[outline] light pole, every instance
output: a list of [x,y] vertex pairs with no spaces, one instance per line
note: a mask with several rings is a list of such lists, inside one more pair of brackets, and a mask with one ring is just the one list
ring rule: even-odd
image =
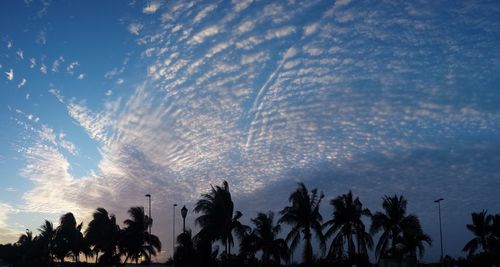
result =
[[186,232],[185,227],[185,219],[187,215],[188,210],[185,206],[185,204],[181,210],[181,214],[183,219],[183,233],[185,233]]
[[175,202],[173,205],[173,228],[172,245],[172,260],[174,255],[175,249],[175,209],[177,205]]
[[145,197],[147,197],[149,201],[149,212],[148,219],[149,241],[148,248],[149,246],[148,252],[149,250],[149,264],[151,264],[151,229],[152,225],[151,210],[151,194],[146,194]]
[[438,204],[439,220],[440,239],[440,246],[441,252],[440,261],[443,267],[444,264],[443,259],[443,245],[442,234],[442,230],[441,213],[440,202],[444,200],[443,198],[440,198],[434,201],[434,202]]

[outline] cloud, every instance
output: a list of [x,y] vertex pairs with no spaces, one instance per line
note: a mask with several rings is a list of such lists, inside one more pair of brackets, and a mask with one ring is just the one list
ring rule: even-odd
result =
[[133,23],[128,26],[128,30],[131,34],[138,35],[139,35],[141,30],[142,30],[143,26],[142,24],[138,23]]
[[152,14],[156,12],[160,7],[161,6],[161,2],[157,1],[152,1],[154,2],[148,2],[147,6],[143,8],[143,13],[148,14]]
[[85,80],[86,74],[82,73],[80,73],[77,78],[79,80],[83,80],[84,78]]
[[238,26],[236,31],[238,34],[242,34],[252,30],[255,26],[255,22],[250,20],[244,22]]
[[66,72],[72,75],[74,74],[74,69],[78,66],[80,65],[78,61],[75,61],[73,62],[67,66],[66,70],[68,71]]
[[253,4],[253,0],[232,0],[232,2],[234,6],[234,10],[237,12],[239,12],[247,8],[252,2]]
[[8,217],[9,219],[9,214],[13,212],[14,211],[13,207],[8,204],[0,202],[0,242],[3,243],[11,243],[16,242],[18,237],[19,237],[20,231],[15,230],[11,228],[11,227],[7,222]]
[[22,80],[17,86],[19,88],[24,87],[22,86],[26,85],[27,81],[24,77]]
[[47,74],[47,67],[43,62],[40,66],[40,70],[43,74]]
[[47,34],[46,30],[41,30],[38,34],[36,38],[36,43],[42,45],[46,45],[47,41]]
[[216,26],[210,26],[195,34],[187,43],[190,45],[196,44],[200,44],[204,42],[206,38],[210,37],[218,33],[219,32],[219,28]]
[[106,91],[105,95],[107,96],[111,96],[113,92],[111,91],[113,90],[110,90]]
[[282,38],[287,36],[295,32],[295,27],[291,26],[286,26],[278,29],[269,30],[266,34],[265,38],[267,39],[265,40],[269,40],[277,38]]
[[34,68],[36,65],[36,59],[34,58],[30,58],[30,68]]
[[11,69],[7,72],[5,72],[6,76],[6,77],[8,80],[12,81],[14,77],[14,73],[13,69]]
[[308,36],[315,33],[318,29],[319,27],[319,23],[312,23],[314,24],[310,24],[305,26],[303,32],[304,30],[304,35],[307,36]]
[[207,6],[196,15],[193,21],[194,24],[196,24],[198,23],[209,14],[209,13],[217,8],[217,5],[213,4]]
[[23,60],[24,60],[24,54],[23,50],[21,50],[19,49],[16,53],[16,54],[18,57],[18,59]]
[[269,55],[267,53],[263,52],[259,52],[251,55],[243,55],[241,60],[241,64],[244,65],[259,63],[261,63],[268,60],[269,59]]
[[61,64],[62,63],[64,62],[64,58],[61,56],[55,60],[54,61],[52,65],[52,72],[59,72],[59,68]]

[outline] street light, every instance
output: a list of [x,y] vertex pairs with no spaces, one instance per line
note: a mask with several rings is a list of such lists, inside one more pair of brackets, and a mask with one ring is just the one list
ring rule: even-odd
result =
[[175,202],[173,205],[173,228],[172,245],[172,260],[174,255],[175,249],[175,208],[177,205]]
[[439,218],[439,222],[440,238],[440,244],[441,254],[440,259],[442,266],[444,265],[443,258],[443,245],[442,234],[442,230],[441,213],[440,202],[444,200],[443,198],[440,198],[436,200],[433,202],[438,203]]
[[185,227],[185,219],[187,215],[188,210],[185,206],[185,204],[181,210],[181,214],[183,219],[183,233],[185,233],[186,232]]
[[149,201],[149,213],[148,218],[149,242],[148,246],[149,248],[149,264],[151,264],[151,229],[152,225],[151,210],[151,194],[146,194],[145,197],[147,197]]

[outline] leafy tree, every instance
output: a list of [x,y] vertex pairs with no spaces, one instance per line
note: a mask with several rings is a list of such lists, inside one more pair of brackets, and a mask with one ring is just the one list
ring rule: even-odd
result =
[[161,243],[158,237],[154,235],[150,235],[148,231],[149,226],[152,225],[152,219],[145,215],[143,207],[131,207],[128,212],[131,218],[124,221],[125,227],[121,232],[120,237],[120,249],[122,254],[126,255],[124,262],[125,264],[130,259],[137,263],[142,256],[150,263],[149,253],[155,256],[161,249]]
[[287,223],[293,227],[286,237],[286,241],[290,242],[290,248],[293,252],[298,244],[302,233],[304,244],[304,248],[303,259],[306,266],[310,266],[313,258],[312,241],[312,232],[313,230],[320,241],[321,248],[324,248],[324,238],[322,232],[322,217],[319,211],[320,203],[324,196],[323,193],[318,194],[317,188],[309,192],[303,183],[299,183],[297,189],[290,195],[289,200],[292,206],[287,206],[280,212],[281,217],[277,223]]
[[239,211],[234,212],[234,204],[232,200],[227,181],[223,181],[223,186],[212,186],[210,193],[203,194],[201,199],[196,203],[194,211],[197,213],[203,213],[195,221],[197,225],[201,226],[201,230],[197,235],[198,239],[208,240],[209,242],[220,241],[224,244],[225,250],[225,255],[228,256],[231,254],[231,248],[234,244],[233,232],[235,232],[240,239],[246,231],[249,231],[249,227],[242,224],[239,220],[243,214]]
[[353,263],[358,256],[367,257],[367,248],[372,248],[373,244],[371,236],[366,232],[362,217],[366,217],[371,218],[371,213],[367,208],[363,208],[362,204],[358,197],[354,198],[352,192],[333,198],[330,202],[333,208],[332,219],[324,223],[323,227],[329,227],[324,235],[327,238],[334,236],[328,251],[329,256],[335,258],[343,258],[345,251],[344,251],[347,246],[347,253],[349,261]]

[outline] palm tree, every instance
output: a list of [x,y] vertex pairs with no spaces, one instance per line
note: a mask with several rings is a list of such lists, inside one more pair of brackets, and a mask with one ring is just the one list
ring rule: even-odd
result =
[[398,253],[398,244],[400,241],[401,236],[405,227],[416,227],[419,223],[418,219],[414,214],[406,215],[407,200],[402,196],[395,195],[391,197],[386,195],[383,199],[383,206],[384,212],[377,212],[372,217],[371,233],[374,234],[383,231],[376,246],[376,257],[385,256],[390,256],[392,257],[401,256],[401,253]]
[[[89,223],[85,233],[85,238],[92,247],[92,251],[96,258],[96,261],[107,264],[112,264],[116,262],[117,258],[117,253],[118,237],[120,229],[116,223],[116,219],[114,215],[109,215],[107,211],[103,208],[98,208],[93,214],[93,220]],[[100,252],[104,253],[100,258],[99,255]]]
[[320,241],[321,248],[324,249],[324,238],[322,232],[322,217],[319,211],[320,203],[324,196],[323,193],[318,194],[317,188],[309,192],[303,183],[299,183],[297,190],[292,193],[289,198],[291,205],[284,208],[280,213],[282,215],[278,222],[279,223],[287,223],[293,227],[286,237],[286,242],[291,242],[290,247],[292,251],[296,248],[300,240],[301,232],[304,240],[304,249],[303,258],[306,266],[310,266],[313,257],[312,244],[312,232],[313,230]]
[[366,232],[362,217],[371,217],[371,213],[368,208],[363,208],[362,204],[358,197],[354,198],[351,191],[348,193],[337,197],[331,200],[330,203],[333,207],[332,219],[324,223],[323,227],[329,227],[325,234],[325,238],[329,238],[334,235],[333,239],[328,252],[329,256],[336,258],[341,258],[344,254],[344,249],[347,245],[347,253],[349,261],[353,263],[357,255],[367,256],[367,247],[370,248],[374,245],[371,236]]
[[40,235],[38,237],[38,241],[39,241],[46,259],[47,260],[49,265],[52,263],[53,257],[54,241],[56,233],[56,231],[53,226],[52,222],[45,220],[45,222],[38,230],[40,231]]
[[417,256],[417,252],[418,250],[418,255],[421,259],[425,251],[424,242],[428,244],[429,246],[432,245],[432,240],[429,235],[425,234],[423,231],[419,221],[418,220],[410,223],[413,225],[403,225],[403,231],[401,239],[402,252],[408,254],[413,262],[414,265],[417,265],[418,261]]
[[269,212],[266,214],[262,213],[258,213],[257,217],[251,220],[255,227],[251,234],[248,237],[250,245],[255,252],[262,251],[262,261],[264,265],[270,265],[272,260],[276,265],[280,265],[280,261],[283,260],[287,262],[289,258],[289,251],[288,246],[285,240],[277,237],[281,230],[281,226],[279,224],[275,225],[273,224],[274,216],[274,212]]
[[176,266],[184,267],[185,266],[193,266],[193,262],[195,257],[195,249],[191,230],[186,230],[186,231],[178,235],[176,240],[177,244],[175,249],[174,260]]
[[149,226],[152,224],[152,220],[147,216],[145,215],[143,207],[131,207],[128,211],[131,217],[123,222],[127,226],[121,231],[120,238],[120,251],[127,256],[124,261],[125,264],[129,258],[137,263],[141,257],[144,257],[150,263],[149,253],[156,256],[156,252],[161,250],[161,243],[158,237],[154,235],[150,235],[148,231]]
[[463,251],[469,253],[469,255],[473,255],[481,246],[484,252],[488,253],[490,245],[494,240],[490,230],[492,229],[493,216],[487,214],[487,210],[484,210],[479,213],[474,212],[471,214],[472,218],[472,224],[466,224],[467,229],[473,233],[474,237],[464,246]]
[[16,244],[16,245],[22,249],[26,249],[31,247],[33,243],[33,236],[31,231],[27,230],[26,229],[26,233],[22,234],[19,238]]
[[210,193],[202,195],[202,199],[197,202],[194,211],[197,213],[203,213],[195,221],[197,225],[201,226],[201,231],[197,234],[197,238],[207,240],[211,242],[219,240],[224,244],[226,257],[231,254],[231,248],[234,244],[233,233],[234,231],[240,239],[246,231],[249,231],[249,227],[242,224],[239,220],[243,214],[239,211],[234,212],[234,204],[232,200],[227,181],[223,181],[223,186],[212,186]]
[[77,225],[74,215],[71,213],[67,213],[62,215],[60,221],[60,225],[57,227],[54,239],[54,248],[55,254],[60,260],[63,264],[65,256],[73,256],[74,260],[78,262],[80,252],[85,251],[85,243],[81,232],[82,224]]

